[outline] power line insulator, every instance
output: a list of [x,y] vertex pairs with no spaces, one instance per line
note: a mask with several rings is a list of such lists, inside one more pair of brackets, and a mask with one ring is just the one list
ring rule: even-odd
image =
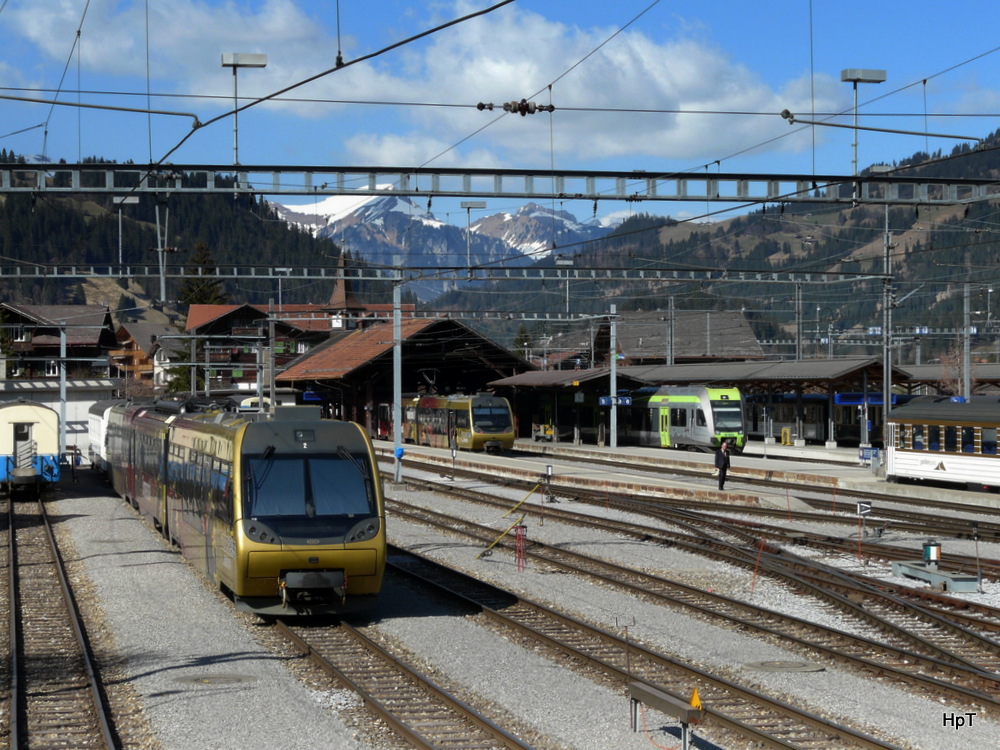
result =
[[534,102],[523,99],[518,101],[505,102],[503,106],[505,112],[520,114],[522,117],[528,114],[534,114],[539,111],[544,112],[553,112],[555,108],[553,105],[538,105]]

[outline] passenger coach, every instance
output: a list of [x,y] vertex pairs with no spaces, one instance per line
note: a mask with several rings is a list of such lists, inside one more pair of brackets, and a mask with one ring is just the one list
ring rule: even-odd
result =
[[1000,488],[1000,459],[997,448],[997,437],[1000,426],[1000,397],[975,396],[967,403],[960,397],[921,397],[891,411],[887,419],[888,431],[885,468],[887,481],[907,480],[956,485],[975,490],[995,490]]
[[363,429],[354,423],[320,419],[320,407],[277,407],[273,418],[211,408],[201,411],[179,402],[175,404],[112,407],[109,425],[109,452],[115,489],[157,527],[201,573],[232,598],[238,609],[267,616],[340,613],[362,607],[380,592],[386,559],[385,516],[382,485],[371,443]]
[[449,448],[454,444],[456,448],[465,450],[495,452],[510,451],[513,447],[515,438],[513,418],[509,401],[486,392],[475,395],[427,396],[413,399],[405,404],[403,412],[403,435],[406,442],[440,448]]
[[0,403],[0,481],[8,493],[21,488],[38,494],[44,487],[59,483],[61,466],[60,455],[59,414],[53,409],[40,403],[18,398],[18,400]]
[[633,392],[631,406],[623,409],[624,422],[620,429],[624,442],[641,445],[712,451],[725,441],[738,450],[742,450],[746,442],[743,418],[741,392],[735,388],[662,386],[658,388],[644,388]]

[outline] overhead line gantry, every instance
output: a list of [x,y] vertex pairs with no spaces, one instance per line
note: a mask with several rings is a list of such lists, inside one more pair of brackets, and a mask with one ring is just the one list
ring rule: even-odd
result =
[[937,178],[902,175],[895,171],[855,175],[822,175],[621,171],[381,167],[241,165],[236,172],[232,165],[171,165],[89,164],[0,164],[0,193],[129,195],[202,194],[321,197],[344,195],[361,197],[391,194],[415,198],[471,198],[596,201],[820,204],[950,205],[1000,197],[1000,184],[993,178]]

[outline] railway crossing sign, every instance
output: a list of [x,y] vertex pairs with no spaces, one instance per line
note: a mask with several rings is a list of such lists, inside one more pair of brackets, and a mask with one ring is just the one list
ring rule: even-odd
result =
[[863,517],[871,514],[872,510],[872,503],[863,501],[857,503],[857,516]]

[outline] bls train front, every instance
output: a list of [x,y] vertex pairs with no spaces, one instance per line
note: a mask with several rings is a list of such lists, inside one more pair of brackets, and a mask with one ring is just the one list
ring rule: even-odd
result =
[[239,610],[270,616],[333,614],[359,609],[371,603],[381,590],[386,558],[385,515],[381,481],[372,445],[365,431],[355,423],[319,419],[319,410],[311,407],[277,407],[274,419],[252,421],[243,416],[198,415],[177,420],[171,428],[171,474],[174,491],[168,501],[170,532],[186,556],[233,599]]

